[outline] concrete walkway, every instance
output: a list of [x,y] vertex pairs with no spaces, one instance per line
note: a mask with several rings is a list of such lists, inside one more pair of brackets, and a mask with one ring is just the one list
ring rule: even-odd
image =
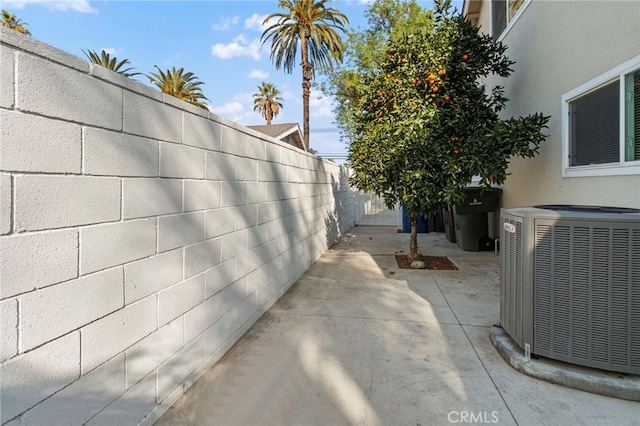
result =
[[277,304],[272,307],[226,355],[189,390],[159,421],[159,425],[437,425],[476,423],[534,425],[637,425],[640,421],[640,403],[606,397],[553,384],[522,374],[508,365],[489,340],[491,326],[499,321],[499,258],[492,252],[465,252],[446,240],[442,233],[419,234],[419,244],[424,254],[449,257],[459,267],[458,271],[403,270],[397,267],[394,254],[407,252],[409,236],[385,227],[355,227],[313,265]]

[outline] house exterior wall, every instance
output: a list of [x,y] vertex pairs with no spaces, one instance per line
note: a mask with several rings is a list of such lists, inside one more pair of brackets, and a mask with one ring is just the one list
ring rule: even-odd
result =
[[[506,55],[516,62],[511,77],[506,79],[493,77],[487,80],[487,86],[501,85],[505,87],[505,95],[510,99],[503,117],[527,115],[539,111],[551,116],[546,133],[548,137],[541,147],[539,156],[533,159],[513,159],[508,171],[510,175],[505,183],[502,201],[503,207],[543,204],[580,204],[640,207],[640,169],[635,174],[622,176],[563,177],[562,150],[562,95],[640,54],[640,2],[628,1],[542,1],[532,0],[502,40],[508,47]],[[482,25],[481,31],[489,32],[490,13],[489,2],[484,0],[478,23]]]
[[211,367],[353,222],[351,197],[345,169],[290,146],[221,118],[18,33],[0,27],[0,419],[2,424],[122,424],[153,423],[195,380]]

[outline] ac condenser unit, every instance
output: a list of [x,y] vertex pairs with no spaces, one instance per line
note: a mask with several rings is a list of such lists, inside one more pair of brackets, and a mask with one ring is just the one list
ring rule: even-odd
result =
[[640,210],[610,207],[550,205],[531,207],[501,209],[501,304],[500,317],[502,327],[525,352],[584,366],[632,374],[640,374]]

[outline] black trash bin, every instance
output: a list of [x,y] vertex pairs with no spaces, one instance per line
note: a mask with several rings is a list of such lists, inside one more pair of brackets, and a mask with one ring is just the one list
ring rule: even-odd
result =
[[455,237],[457,245],[463,250],[468,251],[493,250],[493,240],[488,237],[488,213],[496,210],[498,206],[502,190],[497,188],[467,187],[465,190],[465,198],[463,202],[453,207],[454,219]]
[[443,226],[446,238],[449,242],[456,243],[455,231],[454,222],[453,208],[449,205],[442,207],[442,214]]
[[440,233],[445,232],[443,219],[442,212],[442,208],[438,208],[434,211],[429,213],[428,218],[427,216],[428,230],[430,232],[438,232]]

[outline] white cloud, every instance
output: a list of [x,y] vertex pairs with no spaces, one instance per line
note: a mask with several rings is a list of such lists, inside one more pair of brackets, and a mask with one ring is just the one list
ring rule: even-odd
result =
[[103,50],[108,54],[112,56],[114,56],[122,52],[122,50],[114,48],[101,48],[101,52]]
[[245,20],[245,28],[258,31],[262,33],[270,25],[264,25],[263,23],[264,19],[268,16],[267,14],[263,15],[259,15],[255,13]]
[[[219,107],[213,106],[209,107],[210,111],[222,117],[243,125],[257,125],[264,124],[264,118],[258,113],[253,110],[253,93],[247,93],[238,93],[233,96],[233,100]],[[280,120],[282,116],[278,115],[278,120]]]
[[62,11],[73,10],[77,12],[88,13],[96,13],[99,11],[91,6],[88,0],[9,0],[3,2],[3,8],[21,9],[28,4],[42,4],[52,10],[58,10]]
[[218,107],[211,106],[209,107],[210,111],[221,116],[234,120],[235,116],[241,116],[244,112],[244,108],[241,102],[236,101],[232,101]]
[[261,44],[259,40],[255,39],[249,42],[244,35],[241,34],[234,38],[232,42],[228,44],[217,43],[212,46],[212,55],[224,59],[228,59],[236,57],[247,56],[251,57],[256,60],[260,60],[260,50]]
[[230,29],[233,26],[237,25],[239,21],[239,17],[237,16],[233,16],[235,17],[220,17],[218,23],[216,23],[212,24],[212,30],[217,31],[222,31]]
[[332,117],[333,114],[331,106],[331,99],[323,95],[321,91],[312,89],[310,95],[310,114],[314,117]]
[[249,78],[260,79],[266,79],[269,75],[268,73],[262,70],[256,69],[254,69],[250,71],[248,75]]
[[253,100],[253,93],[238,93],[234,95],[233,99],[236,101],[241,102],[245,104],[251,104],[252,106]]
[[301,94],[300,96],[294,91],[289,88],[286,88],[281,91],[283,99],[293,99],[297,101],[300,100],[298,105],[302,105],[301,98]]

